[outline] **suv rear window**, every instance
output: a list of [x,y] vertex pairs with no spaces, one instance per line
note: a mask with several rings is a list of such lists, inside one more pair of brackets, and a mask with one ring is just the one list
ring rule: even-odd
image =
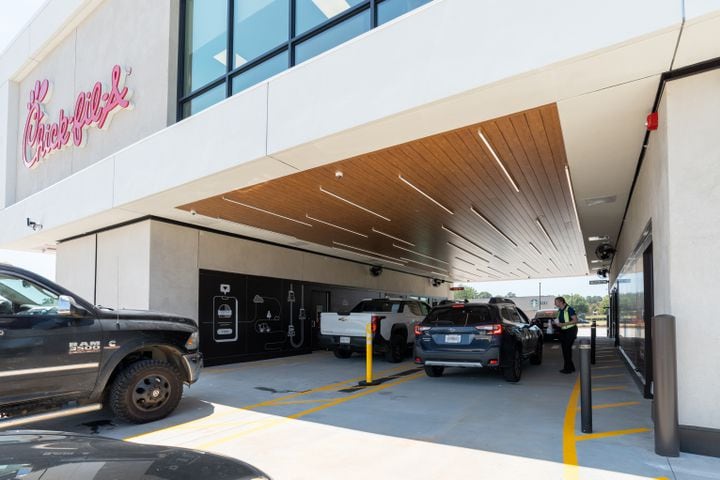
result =
[[374,312],[401,313],[403,310],[401,307],[401,302],[382,299],[374,299],[372,300],[366,300],[361,302],[351,310],[351,313]]
[[453,308],[440,308],[434,309],[422,323],[423,325],[440,326],[470,326],[487,324],[491,324],[495,323],[492,318],[489,308],[485,306],[473,306],[475,307]]

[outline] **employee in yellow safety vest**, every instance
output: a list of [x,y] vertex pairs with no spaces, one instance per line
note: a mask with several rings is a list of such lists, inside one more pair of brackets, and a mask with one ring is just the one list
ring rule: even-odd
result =
[[556,297],[554,301],[555,305],[558,309],[558,316],[554,323],[555,327],[560,329],[559,333],[564,363],[563,369],[559,373],[568,374],[572,373],[576,370],[572,360],[572,346],[577,336],[578,330],[578,319],[575,311],[572,307],[568,305],[563,297]]

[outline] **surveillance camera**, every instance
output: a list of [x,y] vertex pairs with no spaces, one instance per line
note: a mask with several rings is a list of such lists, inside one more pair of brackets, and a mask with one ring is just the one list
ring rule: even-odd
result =
[[194,216],[197,215],[197,211],[193,209],[191,209],[190,212],[190,214]]
[[339,180],[343,178],[343,172],[339,170],[335,172],[335,177],[338,181]]
[[382,274],[383,268],[380,266],[374,266],[370,267],[370,273],[373,274],[371,275],[376,277]]

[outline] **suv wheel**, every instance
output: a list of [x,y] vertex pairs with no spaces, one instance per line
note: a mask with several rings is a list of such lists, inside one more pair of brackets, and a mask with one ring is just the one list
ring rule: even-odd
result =
[[425,366],[424,369],[425,373],[430,377],[438,377],[442,376],[444,371],[444,367],[440,366]]
[[406,339],[403,335],[395,333],[391,335],[390,341],[385,354],[385,359],[389,362],[394,363],[398,363],[402,361],[404,357],[407,347],[406,343]]
[[342,359],[347,359],[351,357],[352,353],[351,349],[337,348],[334,350],[334,354],[337,358]]
[[170,414],[177,406],[181,398],[183,385],[180,372],[171,364],[155,360],[143,360],[131,364],[121,371],[115,379],[110,389],[109,396],[109,402],[111,409],[116,416],[126,421],[134,423],[143,423],[158,420]]
[[504,366],[503,371],[503,375],[506,381],[515,383],[519,381],[521,377],[522,364],[522,360],[519,349],[515,347],[512,352],[508,355],[510,359],[509,363]]
[[538,341],[535,352],[530,357],[530,363],[533,365],[540,365],[542,364],[543,354],[543,343],[540,339]]

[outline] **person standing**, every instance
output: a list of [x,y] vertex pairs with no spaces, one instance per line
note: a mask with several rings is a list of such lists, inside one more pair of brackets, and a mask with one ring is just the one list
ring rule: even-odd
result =
[[558,309],[558,316],[554,323],[556,327],[560,329],[559,333],[564,363],[563,369],[559,373],[568,374],[575,372],[575,367],[572,358],[572,346],[578,334],[578,319],[575,310],[565,302],[564,297],[556,297],[554,301],[555,305]]

